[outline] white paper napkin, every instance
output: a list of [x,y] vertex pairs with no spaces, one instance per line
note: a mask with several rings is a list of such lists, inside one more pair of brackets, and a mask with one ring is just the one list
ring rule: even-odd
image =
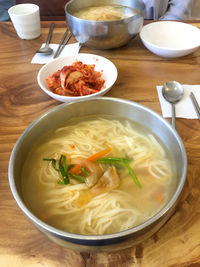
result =
[[[51,55],[47,55],[38,53],[36,53],[32,59],[31,63],[34,64],[45,64],[53,60],[53,56],[55,53],[59,45],[57,44],[51,44],[48,46],[54,50],[54,51]],[[78,42],[76,43],[66,45],[61,53],[57,58],[65,56],[76,56],[79,52],[81,46]],[[42,44],[42,46],[40,47],[42,47],[46,44]]]
[[[183,118],[191,119],[195,119],[198,118],[191,100],[190,96],[190,92],[193,92],[200,106],[200,85],[183,85],[184,91],[184,95],[180,102],[177,103],[175,107],[176,109],[176,117]],[[157,90],[161,107],[163,117],[167,118],[172,117],[171,114],[171,104],[167,102],[163,96],[162,95],[162,86],[157,86]]]

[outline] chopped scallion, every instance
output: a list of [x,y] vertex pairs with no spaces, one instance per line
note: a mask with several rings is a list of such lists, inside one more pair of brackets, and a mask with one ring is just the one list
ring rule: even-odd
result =
[[85,182],[85,178],[82,176],[76,175],[70,172],[69,171],[70,176],[75,179],[79,181],[80,182],[84,183]]
[[56,159],[51,158],[47,159],[49,158],[43,158],[44,161],[51,161],[52,165],[55,170],[59,171],[56,167]]
[[104,157],[97,160],[98,163],[111,164],[118,164],[123,163],[121,164],[128,163],[131,161],[129,159],[123,158],[108,157]]
[[128,170],[129,173],[133,179],[136,185],[140,188],[142,187],[137,177],[132,169],[129,164],[130,162],[130,160],[125,158],[121,158],[107,157],[103,157],[105,158],[101,158],[96,161],[99,163],[108,164],[120,166],[125,166]]
[[88,173],[86,169],[82,166],[81,165],[82,174],[83,172],[84,176],[88,176]]
[[69,179],[67,171],[67,169],[66,156],[62,156],[64,155],[62,153],[59,160],[59,170],[62,176],[64,183],[65,184],[69,184]]
[[142,188],[142,186],[134,172],[128,163],[125,163],[125,165],[127,168],[129,173],[132,177],[136,185],[140,188]]
[[63,180],[62,181],[60,180],[59,179],[58,184],[69,184],[69,179],[67,171],[68,171],[67,169],[66,156],[63,156],[62,153],[59,159],[58,165],[58,169],[56,166],[56,162],[57,163],[56,159],[50,158],[43,158],[44,161],[50,161],[52,164],[53,168],[61,174]]

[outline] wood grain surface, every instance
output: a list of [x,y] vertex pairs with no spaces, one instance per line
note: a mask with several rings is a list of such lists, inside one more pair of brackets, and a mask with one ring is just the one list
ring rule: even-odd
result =
[[[200,121],[196,120],[177,119],[177,130],[183,141],[188,155],[188,171],[187,180],[182,197],[175,213],[158,232],[144,242],[132,248],[114,253],[99,253],[93,254],[76,252],[66,249],[55,244],[37,230],[22,213],[11,194],[8,181],[8,165],[10,154],[15,143],[25,128],[37,117],[44,112],[60,103],[47,96],[39,87],[36,80],[37,74],[42,65],[31,64],[31,60],[36,51],[45,40],[50,22],[42,22],[42,34],[38,39],[27,41],[18,38],[11,23],[1,21],[0,26],[0,263],[0,267],[31,266],[43,266],[47,267],[68,266],[80,267],[85,266],[131,267],[136,266],[146,267],[185,266],[200,266]],[[116,65],[119,75],[116,83],[107,95],[132,100],[145,105],[161,114],[160,106],[156,89],[156,85],[160,85],[169,80],[176,80],[183,84],[200,84],[200,49],[194,53],[185,57],[171,60],[158,57],[147,50],[142,44],[138,37],[130,41],[128,45],[118,49],[104,51],[83,47],[80,52],[87,52],[97,54],[108,58]],[[65,22],[56,22],[56,26],[53,34],[52,43],[58,43],[64,33],[66,26]],[[200,22],[195,22],[194,25],[200,27]],[[69,42],[76,42],[73,38]]]

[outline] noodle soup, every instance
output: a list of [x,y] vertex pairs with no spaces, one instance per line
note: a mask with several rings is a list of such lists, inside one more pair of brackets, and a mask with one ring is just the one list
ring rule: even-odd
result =
[[36,216],[50,225],[62,230],[78,234],[95,235],[109,234],[126,230],[142,223],[158,212],[168,201],[175,190],[177,179],[175,164],[170,153],[160,141],[147,129],[142,126],[131,121],[108,116],[91,116],[70,121],[42,137],[29,153],[24,165],[22,176],[22,191],[24,199],[27,205]]
[[104,6],[95,6],[83,8],[80,10],[72,14],[74,16],[81,19],[99,21],[112,21],[124,19],[135,15],[139,13],[138,9],[117,5],[106,5]]

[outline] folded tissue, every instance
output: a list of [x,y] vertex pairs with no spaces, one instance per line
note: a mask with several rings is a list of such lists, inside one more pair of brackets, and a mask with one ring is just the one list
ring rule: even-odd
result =
[[[184,95],[182,99],[176,105],[176,117],[181,118],[193,119],[197,119],[198,118],[194,107],[192,101],[190,97],[190,91],[191,93],[192,91],[196,98],[198,103],[200,103],[200,85],[182,85],[184,89]],[[162,86],[156,86],[160,103],[163,117],[167,118],[172,117],[171,106],[171,104],[165,100],[165,99],[162,94]]]
[[[31,63],[34,64],[45,64],[53,60],[53,57],[59,45],[60,44],[50,44],[49,47],[53,49],[54,52],[50,55],[40,54],[41,53],[36,53],[32,59]],[[70,56],[76,56],[79,52],[81,46],[80,43],[76,42],[76,43],[66,45],[59,56],[57,57]],[[42,46],[40,47],[42,47],[46,44],[42,44]]]

